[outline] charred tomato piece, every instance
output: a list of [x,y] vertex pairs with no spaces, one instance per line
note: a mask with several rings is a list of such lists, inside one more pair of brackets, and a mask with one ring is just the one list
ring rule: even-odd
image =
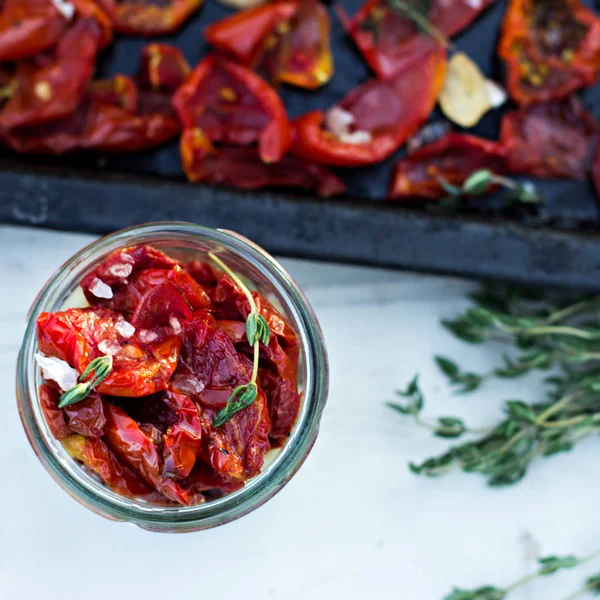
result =
[[507,64],[507,88],[512,98],[519,104],[528,104],[563,98],[582,87],[594,85],[600,68],[600,18],[578,0],[511,0],[505,14],[498,53]]
[[441,182],[444,181],[455,186],[461,186],[472,173],[481,169],[488,169],[498,174],[506,173],[507,169],[506,152],[500,143],[468,135],[451,132],[434,142],[423,147],[401,160],[395,167],[388,196],[392,200],[441,199],[448,195]]

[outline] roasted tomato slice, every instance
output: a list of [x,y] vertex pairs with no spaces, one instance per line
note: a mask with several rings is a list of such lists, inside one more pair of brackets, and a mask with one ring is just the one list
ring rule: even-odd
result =
[[37,54],[53,46],[64,34],[68,26],[67,20],[57,9],[51,0],[4,0],[0,9],[0,61],[12,61]]
[[59,398],[59,391],[54,387],[47,384],[42,384],[39,389],[39,397],[40,405],[46,421],[51,432],[54,437],[59,440],[67,436],[69,432],[63,410],[58,408]]
[[158,450],[153,443],[140,428],[138,424],[124,411],[113,404],[105,402],[104,410],[107,420],[105,431],[105,438],[108,445],[118,458],[138,473],[144,480],[158,491],[171,500],[186,505],[191,503],[190,494],[178,483],[172,479],[163,477],[162,473],[163,465],[163,460]]
[[82,372],[91,360],[105,354],[113,355],[113,368],[109,376],[97,387],[100,393],[129,397],[140,397],[165,389],[177,365],[181,340],[176,336],[171,336],[159,341],[144,335],[145,330],[135,331],[135,338],[125,326],[123,318],[119,313],[103,308],[88,308],[84,309],[71,309],[55,313],[42,313],[38,318],[37,324],[38,342],[40,351],[49,356],[54,356],[66,361],[74,368]]
[[185,323],[183,335],[181,361],[172,383],[173,390],[190,396],[198,407],[202,426],[202,439],[200,455],[220,476],[232,481],[241,481],[260,473],[265,454],[269,447],[270,419],[265,394],[260,389],[257,399],[248,407],[237,413],[219,428],[214,428],[212,424],[216,415],[225,405],[234,388],[248,382],[251,376],[251,361],[238,353],[232,341],[217,325],[212,317],[203,310],[194,314],[194,320]]
[[600,68],[600,17],[581,4],[580,0],[511,0],[505,14],[498,54],[507,62],[507,88],[512,98],[521,105],[566,97],[578,88],[594,85]]
[[116,0],[116,18],[115,27],[118,32],[127,34],[151,36],[170,33],[178,29],[202,4],[204,0]]
[[281,159],[289,147],[291,142],[288,119],[281,100],[275,91],[267,83],[246,67],[212,55],[200,62],[189,79],[174,95],[173,103],[185,128],[201,128],[212,142],[222,142],[243,146],[258,143],[259,153],[264,162],[275,162]]
[[508,170],[504,147],[497,142],[483,139],[468,135],[451,132],[440,139],[423,147],[400,161],[396,166],[393,174],[388,197],[393,200],[440,199],[448,195],[441,182],[445,181],[452,185],[461,186],[472,173],[480,169],[488,169],[500,175]]
[[179,48],[163,43],[153,43],[145,46],[142,52],[136,78],[141,88],[150,91],[167,93],[176,91],[186,80],[191,72],[190,66]]
[[208,26],[205,30],[205,39],[215,47],[227,53],[241,63],[258,71],[273,83],[283,82],[313,90],[329,81],[333,73],[333,62],[330,45],[330,23],[328,13],[321,3],[316,0],[298,0],[278,2],[243,11]]
[[434,49],[426,58],[407,69],[395,81],[383,82],[373,78],[353,91],[327,113],[315,111],[300,117],[293,122],[295,133],[293,152],[302,158],[325,164],[343,166],[357,166],[373,164],[381,161],[397,149],[429,116],[434,106],[445,77],[446,53],[441,49]]
[[309,191],[313,190],[320,196],[327,197],[343,193],[345,187],[342,181],[332,172],[325,167],[293,156],[286,156],[276,163],[264,163],[255,148],[226,147],[218,149],[214,148],[207,136],[199,129],[185,129],[181,138],[181,157],[185,173],[190,181],[229,186],[250,190],[268,187],[290,187]]
[[[262,367],[259,371],[259,377],[260,385],[266,395],[270,412],[271,426],[270,439],[276,445],[280,445],[286,441],[290,434],[296,421],[300,407],[301,396],[298,392],[297,375],[297,367],[282,348],[276,335],[272,335],[269,342],[268,346],[261,345],[260,352],[260,363]],[[241,321],[225,321],[218,321],[219,327],[233,340],[239,350],[251,357],[253,349],[247,342],[245,323]]]
[[[395,77],[436,47],[437,43],[430,35],[421,32],[413,21],[401,12],[395,11],[387,0],[369,0],[353,18],[349,18],[339,4],[338,12],[346,31],[353,39],[367,63],[380,79],[387,80]],[[428,20],[444,34],[449,37],[455,35],[471,23],[494,0],[483,0],[475,2],[467,0],[432,0],[429,4]]]
[[600,126],[582,107],[578,100],[573,97],[566,100],[529,106],[505,115],[502,120],[500,140],[506,149],[511,171],[540,177],[557,178],[587,179],[592,162],[594,150],[600,131]]
[[0,113],[0,128],[6,130],[43,123],[64,117],[74,112],[84,97],[88,83],[93,71],[94,63],[97,54],[100,32],[98,25],[94,19],[81,19],[66,32],[53,51],[19,64],[16,77],[17,82],[14,92]]
[[118,495],[131,498],[142,498],[149,502],[158,503],[165,503],[164,497],[152,489],[138,474],[121,463],[102,439],[91,438],[87,439],[83,435],[73,434],[63,440],[63,444],[71,456],[81,462],[90,469],[99,475],[109,488],[113,490]]

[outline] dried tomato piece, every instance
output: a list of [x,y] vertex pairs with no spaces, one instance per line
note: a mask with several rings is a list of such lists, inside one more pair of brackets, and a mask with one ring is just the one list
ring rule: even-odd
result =
[[72,434],[63,440],[63,444],[70,454],[100,476],[105,483],[117,494],[129,498],[141,498],[154,503],[164,503],[164,496],[156,492],[136,473],[127,467],[121,464],[117,458],[102,439],[93,438],[87,439],[79,434]]
[[116,6],[115,0],[70,0],[75,6],[77,15],[81,17],[90,17],[96,20],[100,28],[101,35],[99,43],[100,48],[104,48],[112,44]]
[[[421,31],[413,21],[402,13],[394,10],[388,0],[369,0],[352,19],[348,17],[342,7],[338,5],[337,10],[346,31],[352,38],[367,63],[380,79],[387,80],[392,79],[418,61],[437,46],[437,42],[428,34]],[[440,32],[449,37],[458,33],[475,20],[494,0],[483,0],[476,2],[465,0],[431,0],[428,4],[428,19]]]
[[185,323],[182,344],[181,362],[172,384],[175,391],[189,395],[198,407],[202,429],[202,441],[200,455],[221,476],[233,481],[241,481],[260,473],[265,454],[269,447],[268,437],[270,428],[270,421],[265,394],[260,389],[257,398],[251,405],[237,413],[219,428],[214,428],[212,424],[216,415],[225,405],[234,388],[249,381],[252,369],[250,360],[239,354],[230,338],[218,328],[213,318],[206,311],[198,311],[192,320]]
[[88,91],[91,100],[96,103],[117,107],[134,114],[138,107],[139,99],[139,92],[136,83],[129,77],[121,75],[117,75],[109,79],[91,81]]
[[[116,251],[105,258],[101,264],[84,277],[80,285],[89,303],[93,305],[97,304],[111,308],[111,298],[103,298],[94,294],[92,288],[96,280],[110,287],[113,295],[126,288],[129,284],[131,278],[140,271],[150,269],[160,269],[169,270],[180,263],[162,252],[150,246],[133,246]],[[120,305],[113,308],[122,309]],[[134,306],[127,310],[133,310]]]
[[195,260],[189,262],[186,266],[186,268],[191,277],[198,283],[205,288],[212,288],[217,285],[218,279],[213,268],[207,263],[199,260]]
[[60,440],[68,435],[69,433],[63,410],[58,408],[59,398],[59,391],[54,387],[46,384],[42,384],[39,389],[39,397],[40,405],[46,421],[51,432],[55,438]]
[[143,48],[137,73],[136,78],[141,88],[157,92],[174,92],[185,82],[191,72],[191,68],[179,48],[163,43],[150,43]]
[[532,105],[505,115],[502,120],[500,139],[506,149],[511,171],[540,177],[557,178],[587,179],[592,162],[595,145],[600,131],[600,126],[583,108],[577,98],[573,97],[566,100],[543,104]]
[[57,9],[51,0],[3,0],[0,11],[0,61],[12,61],[37,54],[53,46],[64,35],[69,23]]
[[[297,367],[282,348],[276,335],[271,335],[268,346],[261,345],[260,352],[260,363],[259,376],[260,386],[265,393],[268,401],[271,423],[270,438],[274,444],[281,445],[289,437],[297,418],[300,407],[301,396],[298,392],[297,375]],[[240,321],[230,321],[224,320],[218,322],[219,327],[227,334],[241,351],[251,355],[253,350],[247,342],[245,323]]]
[[42,313],[37,320],[38,343],[40,351],[49,356],[55,356],[65,361],[82,373],[91,360],[108,353],[113,356],[113,368],[110,374],[97,388],[100,393],[129,397],[145,396],[165,389],[176,367],[179,356],[180,342],[178,336],[170,336],[163,340],[139,339],[141,332],[136,332],[136,339],[131,339],[121,334],[123,318],[120,314],[105,308],[88,308],[84,309],[74,309],[53,313]]
[[0,128],[7,130],[51,121],[69,115],[75,111],[84,96],[88,82],[91,77],[98,48],[100,33],[99,27],[94,19],[81,19],[66,32],[52,52],[46,55],[40,55],[34,60],[19,63],[16,76],[17,82],[14,92],[0,113]]
[[171,391],[166,394],[164,402],[177,414],[177,422],[168,429],[163,439],[163,477],[184,478],[190,475],[198,457],[200,450],[202,432],[197,406],[185,395]]
[[343,193],[345,189],[343,182],[332,172],[323,166],[292,156],[286,156],[277,162],[269,164],[264,163],[255,148],[243,148],[227,147],[220,149],[215,149],[201,129],[185,129],[181,139],[181,157],[185,173],[190,181],[229,186],[250,190],[268,187],[289,187],[310,191],[314,190],[319,196],[327,197]]
[[272,3],[240,12],[212,24],[205,29],[205,38],[210,44],[234,57],[239,62],[258,71],[273,83],[283,82],[313,90],[329,81],[333,73],[333,62],[330,46],[330,25],[328,13],[321,3],[316,0],[296,0]]
[[441,49],[435,49],[426,58],[406,69],[396,80],[387,82],[372,79],[351,92],[335,107],[326,114],[320,111],[314,111],[300,117],[293,122],[295,137],[293,152],[303,158],[324,164],[342,166],[357,166],[373,164],[381,161],[397,149],[429,116],[434,106],[445,77],[446,53]]
[[180,87],[173,97],[173,104],[185,128],[201,128],[212,142],[224,142],[236,145],[247,145],[258,143],[260,157],[265,162],[276,162],[282,158],[290,145],[291,141],[288,119],[282,102],[275,91],[267,83],[246,67],[212,55],[201,61],[185,84]]
[[170,325],[170,319],[174,318],[179,319],[188,319],[192,317],[192,312],[183,295],[179,288],[168,280],[147,292],[141,300],[132,316],[131,321],[132,325],[138,328],[153,329],[157,327],[165,327]]
[[120,33],[150,36],[170,33],[178,29],[202,4],[204,0],[117,0],[115,29]]
[[70,432],[82,435],[86,437],[102,437],[106,421],[104,413],[102,400],[98,394],[94,392],[85,399],[75,404],[69,405],[63,409],[68,421],[68,428]]
[[449,184],[459,186],[474,172],[480,169],[488,169],[498,174],[506,173],[507,169],[506,152],[500,143],[469,135],[450,132],[438,140],[421,148],[403,159],[395,166],[388,197],[393,200],[413,200],[419,198],[437,200],[448,195],[441,182],[445,180]]
[[105,438],[108,445],[118,458],[138,473],[148,483],[171,500],[186,505],[192,504],[190,494],[179,484],[172,479],[162,477],[162,458],[157,449],[140,428],[136,422],[132,419],[121,409],[106,401],[104,408],[107,421],[105,432]]
[[521,105],[563,98],[582,87],[593,85],[600,69],[600,18],[578,0],[511,0],[505,14],[498,53],[507,63],[507,88],[512,98]]
[[227,492],[233,492],[243,487],[243,481],[233,481],[220,475],[215,471],[208,464],[201,460],[198,460],[189,476],[185,481],[185,487],[190,490],[190,493],[204,496],[205,492],[214,492],[218,491]]

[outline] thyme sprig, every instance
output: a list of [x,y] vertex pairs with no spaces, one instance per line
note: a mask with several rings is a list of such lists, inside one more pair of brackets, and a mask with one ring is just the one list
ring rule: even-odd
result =
[[[517,580],[509,585],[502,587],[487,585],[470,590],[459,588],[454,588],[451,593],[445,596],[444,600],[505,600],[511,592],[540,577],[551,575],[561,570],[574,568],[590,561],[600,556],[600,550],[582,558],[571,555],[567,556],[550,556],[538,559],[538,569],[534,572]],[[591,592],[595,595],[600,595],[600,576],[596,575],[588,578],[584,586],[563,600],[573,600],[587,592]]]
[[247,298],[250,308],[250,312],[246,320],[246,334],[248,342],[253,348],[253,368],[250,381],[235,388],[229,398],[225,407],[214,417],[213,427],[220,427],[236,413],[251,405],[256,400],[258,393],[257,382],[259,363],[259,356],[260,342],[267,346],[270,338],[270,330],[267,321],[259,312],[255,301],[250,291],[240,278],[217,256],[213,252],[207,255],[228,275]]
[[112,370],[113,366],[113,361],[112,356],[106,355],[92,360],[82,374],[78,377],[78,383],[63,394],[60,398],[58,408],[62,408],[74,404],[83,400],[101,383],[106,379]]
[[435,425],[425,424],[420,416],[425,401],[416,377],[399,396],[411,399],[408,405],[392,404],[395,410],[413,417],[417,423],[433,430],[434,435],[447,438],[457,438],[468,433],[479,434],[478,438],[451,447],[443,454],[409,466],[414,473],[433,476],[442,474],[456,467],[468,473],[479,473],[487,479],[489,485],[510,485],[520,480],[536,458],[570,450],[579,440],[600,431],[600,297],[593,297],[574,302],[540,298],[538,294],[512,288],[491,286],[472,298],[477,304],[455,319],[443,322],[447,329],[460,339],[473,344],[480,344],[490,340],[505,342],[512,347],[512,354],[505,356],[503,365],[483,374],[465,371],[448,357],[436,357],[438,365],[458,392],[467,393],[480,387],[484,381],[493,377],[508,378],[519,377],[535,370],[554,370],[545,380],[546,398],[531,405],[517,399],[504,402],[505,419],[487,429],[471,428],[457,417],[440,417]]

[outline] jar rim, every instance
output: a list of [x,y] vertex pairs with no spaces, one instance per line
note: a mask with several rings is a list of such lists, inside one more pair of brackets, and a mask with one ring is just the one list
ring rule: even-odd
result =
[[[308,301],[294,280],[274,258],[260,247],[240,234],[224,229],[214,229],[186,222],[166,221],[133,226],[95,240],[67,260],[50,278],[36,297],[28,314],[26,328],[17,364],[17,401],[22,423],[34,451],[48,472],[74,498],[95,512],[111,519],[128,521],[152,530],[191,531],[220,525],[238,518],[263,504],[285,485],[301,465],[315,441],[328,390],[327,355],[320,326]],[[289,437],[274,460],[240,489],[213,500],[192,506],[163,507],[121,497],[86,473],[76,461],[69,456],[61,443],[53,437],[43,416],[38,398],[39,369],[34,360],[37,344],[35,322],[41,312],[60,309],[55,305],[60,293],[70,284],[78,284],[85,272],[112,252],[127,245],[160,243],[161,240],[175,242],[179,239],[189,242],[202,240],[217,244],[262,274],[286,303],[285,312],[293,318],[304,359],[305,378],[304,397],[297,420]]]

